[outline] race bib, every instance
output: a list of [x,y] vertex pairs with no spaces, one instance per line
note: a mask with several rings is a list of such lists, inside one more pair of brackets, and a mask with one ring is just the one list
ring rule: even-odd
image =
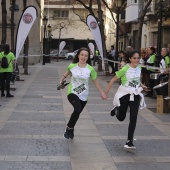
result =
[[78,95],[82,95],[87,89],[84,83],[75,88],[72,90]]

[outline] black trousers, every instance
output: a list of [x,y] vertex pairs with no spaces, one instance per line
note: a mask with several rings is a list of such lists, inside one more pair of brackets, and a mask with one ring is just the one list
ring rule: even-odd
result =
[[1,85],[1,94],[4,94],[5,87],[6,89],[6,93],[9,94],[10,94],[10,82],[12,74],[12,72],[3,72],[5,73],[0,73]]
[[80,100],[78,96],[72,93],[68,95],[68,99],[69,101],[72,105],[74,109],[74,110],[67,125],[69,128],[74,128],[74,127],[76,123],[79,118],[80,114],[84,108],[87,102],[88,101],[84,101]]
[[116,115],[116,116],[119,121],[123,121],[126,117],[126,112],[127,114],[128,105],[130,108],[130,120],[128,130],[128,140],[133,140],[134,133],[136,126],[138,111],[139,110],[140,96],[138,95],[134,95],[134,101],[130,101],[130,94],[128,94],[126,95],[121,98],[120,97],[120,102],[121,106],[119,108],[119,114]]
[[115,69],[114,62],[112,62],[108,61],[108,63],[110,66],[112,70],[112,72],[110,73],[115,73]]

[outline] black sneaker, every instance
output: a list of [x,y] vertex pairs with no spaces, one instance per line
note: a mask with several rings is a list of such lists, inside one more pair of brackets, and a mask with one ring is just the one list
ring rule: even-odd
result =
[[2,92],[1,97],[4,97],[6,95],[3,93]]
[[73,128],[69,128],[67,127],[63,136],[67,139],[71,138],[72,140],[74,137],[74,129]]
[[7,99],[9,97],[14,97],[14,95],[8,94],[6,95]]
[[124,146],[124,148],[129,149],[136,149],[136,148],[133,143],[132,140],[128,140]]
[[114,107],[114,109],[113,107],[110,113],[111,116],[117,115],[118,113],[118,107]]

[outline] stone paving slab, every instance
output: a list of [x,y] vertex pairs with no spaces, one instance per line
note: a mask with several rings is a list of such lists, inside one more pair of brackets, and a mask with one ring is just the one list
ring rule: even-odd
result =
[[0,161],[0,170],[72,170],[71,165],[71,163],[69,162],[58,161],[50,162],[45,162],[39,161],[24,162],[16,161],[18,162],[4,161]]
[[11,138],[9,139],[0,139],[0,156],[7,155],[16,156],[14,155],[21,156],[62,156],[69,156],[69,153],[67,141],[66,141],[63,139],[27,139],[15,138]]
[[[147,109],[143,109],[139,114],[135,135],[135,139],[134,143],[137,148],[135,152],[127,152],[123,147],[126,141],[127,135],[127,131],[129,120],[129,114],[124,122],[119,122],[116,118],[109,115],[110,110],[112,107],[112,100],[119,84],[115,83],[111,90],[107,101],[102,100],[98,91],[90,80],[90,94],[88,103],[80,116],[75,128],[75,136],[74,140],[65,140],[62,136],[69,118],[73,110],[72,106],[67,99],[67,88],[57,91],[55,86],[59,83],[59,79],[69,62],[60,60],[58,63],[48,63],[43,67],[41,63],[34,66],[29,66],[30,75],[21,75],[21,79],[25,79],[25,81],[16,82],[15,87],[18,89],[12,93],[16,96],[12,99],[6,98],[1,98],[4,106],[0,108],[0,170],[49,170],[59,169],[60,170],[122,170],[126,169],[133,170],[141,170],[145,169],[152,170],[169,169],[170,161],[170,130],[169,115],[153,113]],[[104,90],[112,76],[99,76],[98,80]],[[149,109],[156,109],[156,100],[149,98],[145,98]],[[20,68],[22,73],[23,68]],[[67,79],[69,83],[69,76]]]
[[57,123],[56,124],[52,123],[45,123],[41,122],[43,123],[8,123],[3,126],[0,132],[0,134],[12,135],[46,135],[60,135],[62,136],[65,129],[65,124]]
[[35,112],[13,112],[13,113],[9,118],[9,120],[15,120],[24,121],[22,120],[29,121],[34,121],[32,120],[37,121],[64,121],[64,116],[62,112],[62,111],[59,113],[54,112],[50,113],[52,112],[43,113],[34,111]]
[[27,110],[40,111],[44,111],[48,110],[46,111],[57,110],[55,111],[63,110],[63,107],[61,103],[61,105],[57,105],[53,104],[49,105],[33,104],[18,104],[16,108],[16,110]]

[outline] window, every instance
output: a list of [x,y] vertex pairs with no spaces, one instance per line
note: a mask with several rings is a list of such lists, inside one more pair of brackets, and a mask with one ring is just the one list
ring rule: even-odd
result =
[[63,11],[59,10],[54,10],[54,18],[59,19],[59,18],[63,19],[67,19],[69,15],[69,11],[64,10],[66,11],[62,10]]

